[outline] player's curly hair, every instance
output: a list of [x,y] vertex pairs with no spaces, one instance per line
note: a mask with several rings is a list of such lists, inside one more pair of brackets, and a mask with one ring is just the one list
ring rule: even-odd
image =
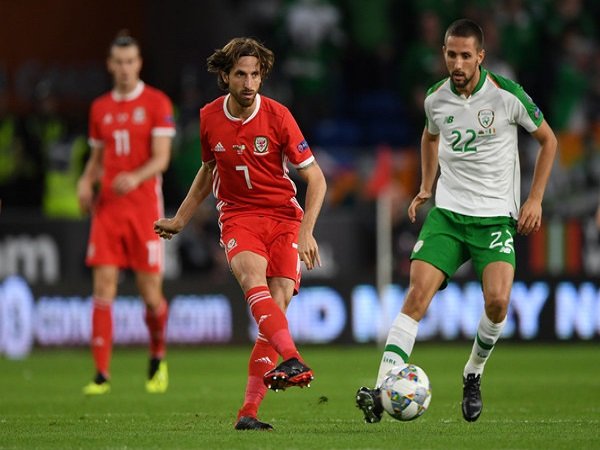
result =
[[216,49],[214,53],[207,59],[207,67],[209,72],[217,74],[217,82],[220,89],[227,90],[229,85],[223,80],[221,73],[228,73],[241,57],[246,56],[253,56],[257,58],[259,62],[261,77],[263,80],[267,78],[273,67],[274,63],[274,53],[261,43],[254,39],[246,37],[239,37],[231,40],[221,49]]

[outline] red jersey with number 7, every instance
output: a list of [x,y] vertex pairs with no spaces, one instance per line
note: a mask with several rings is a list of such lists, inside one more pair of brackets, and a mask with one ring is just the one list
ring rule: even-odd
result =
[[89,119],[89,142],[91,147],[103,147],[103,172],[100,195],[98,202],[99,207],[105,204],[118,207],[147,207],[158,203],[162,204],[161,175],[146,180],[134,190],[120,197],[112,190],[111,185],[114,178],[119,172],[130,172],[145,164],[152,157],[152,136],[175,136],[175,126],[172,105],[168,97],[161,91],[144,84],[141,80],[134,90],[126,95],[121,95],[114,90],[99,97],[92,103]]
[[297,170],[307,166],[314,161],[314,157],[295,120],[287,108],[274,100],[257,94],[256,99],[256,108],[250,117],[244,120],[233,117],[226,108],[229,95],[220,97],[203,107],[200,112],[200,126],[203,162],[216,161],[213,175],[213,192],[216,198],[221,222],[235,215],[262,215],[298,221],[302,219],[303,211],[296,198],[296,187],[289,175],[288,163]]

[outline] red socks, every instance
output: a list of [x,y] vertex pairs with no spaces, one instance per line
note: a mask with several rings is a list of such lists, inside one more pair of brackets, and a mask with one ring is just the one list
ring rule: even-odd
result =
[[251,312],[258,326],[259,334],[263,336],[276,351],[286,360],[294,357],[300,359],[299,354],[289,331],[287,320],[283,312],[273,299],[267,286],[260,286],[249,289],[246,293],[246,300],[250,307]]
[[152,310],[146,305],[145,322],[148,328],[150,340],[150,354],[152,358],[163,359],[166,351],[166,328],[168,316],[168,303],[163,299],[159,306],[154,310]]
[[92,324],[92,339],[91,344],[93,357],[95,362],[96,370],[107,379],[109,378],[109,371],[112,348],[113,325],[112,314],[112,304],[95,299],[93,301]]
[[[112,304],[94,298],[93,304],[92,319],[92,338],[91,342],[92,352],[97,372],[98,372],[108,379],[110,372],[110,364],[112,351],[113,329]],[[168,304],[164,299],[157,309],[153,311],[146,307],[145,321],[148,327],[150,338],[150,353],[152,357],[163,359],[166,349],[166,327],[168,316]]]
[[249,360],[248,371],[248,379],[245,394],[244,403],[238,414],[238,419],[243,416],[253,417],[256,418],[259,406],[263,399],[267,389],[263,381],[263,375],[267,372],[271,370],[276,366],[278,357],[277,351],[259,334],[256,341]]

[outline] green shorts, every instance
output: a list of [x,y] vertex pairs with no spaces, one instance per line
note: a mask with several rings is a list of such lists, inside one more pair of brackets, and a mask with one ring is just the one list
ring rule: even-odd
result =
[[516,267],[513,237],[516,232],[516,220],[510,217],[477,217],[458,214],[445,209],[433,207],[428,214],[412,252],[410,259],[425,261],[439,269],[447,276],[441,288],[445,288],[448,280],[467,260],[471,259],[477,276],[481,280],[484,268],[491,262],[504,261]]

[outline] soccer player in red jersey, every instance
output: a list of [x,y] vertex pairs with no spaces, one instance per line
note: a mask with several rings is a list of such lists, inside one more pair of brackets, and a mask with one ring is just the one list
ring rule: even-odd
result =
[[[165,357],[165,342],[168,307],[162,291],[163,244],[153,231],[153,222],[163,215],[162,174],[169,165],[171,143],[175,130],[172,104],[164,93],[143,83],[139,78],[142,62],[138,42],[125,32],[121,32],[110,45],[107,66],[114,79],[114,89],[98,98],[92,104],[89,119],[89,139],[91,154],[78,184],[78,193],[81,209],[92,214],[92,221],[86,259],[86,264],[92,267],[93,277],[92,350],[96,371],[94,380],[83,388],[86,395],[104,394],[110,391],[110,366],[113,332],[112,305],[117,289],[119,269],[131,269],[135,274],[136,285],[146,306],[145,320],[149,330],[150,348],[149,372],[145,387],[149,393],[162,393],[167,389],[168,379]],[[94,194],[95,184],[100,182],[99,195]]]
[[[185,198],[173,218],[162,218],[155,223],[155,232],[168,240],[187,224],[196,209],[212,190],[217,200],[221,238],[231,269],[243,292],[252,314],[258,325],[258,336],[250,357],[248,378],[244,403],[239,411],[235,428],[239,430],[271,430],[272,426],[257,419],[258,408],[268,388],[275,390],[308,385],[313,378],[313,372],[302,360],[289,331],[285,312],[300,283],[300,259],[309,270],[320,264],[320,257],[313,231],[326,191],[325,178],[295,120],[285,106],[258,93],[263,81],[271,71],[274,60],[273,52],[251,38],[235,38],[208,58],[208,70],[217,74],[218,86],[228,92],[202,108],[200,112],[200,126],[203,163]],[[296,199],[296,187],[289,175],[288,165],[294,167],[307,186],[304,212]],[[279,354],[284,361],[275,368]]]

